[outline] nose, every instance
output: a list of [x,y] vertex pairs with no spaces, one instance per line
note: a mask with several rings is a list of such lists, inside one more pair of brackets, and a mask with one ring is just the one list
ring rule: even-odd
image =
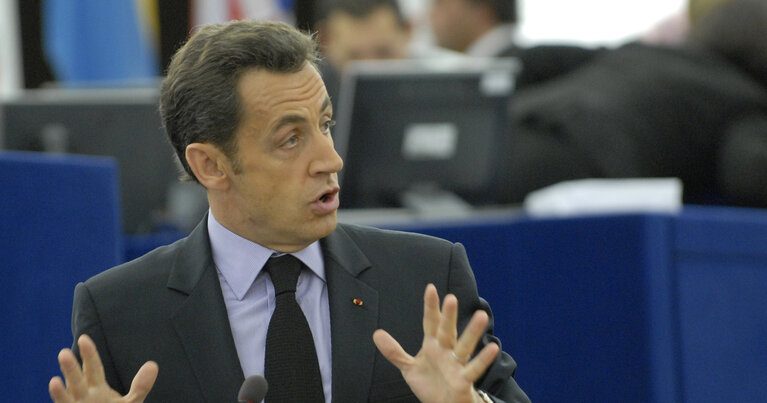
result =
[[333,140],[331,135],[325,134],[320,134],[316,143],[316,155],[311,164],[310,165],[310,174],[312,175],[331,174],[339,172],[343,167],[343,161],[342,159],[335,149]]

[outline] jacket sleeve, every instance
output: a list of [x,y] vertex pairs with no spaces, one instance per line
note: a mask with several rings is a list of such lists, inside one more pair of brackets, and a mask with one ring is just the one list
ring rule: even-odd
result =
[[126,394],[127,390],[120,380],[108,349],[108,345],[101,325],[101,321],[94,301],[90,292],[85,283],[79,283],[75,289],[72,316],[72,325],[73,343],[72,350],[80,362],[82,361],[77,343],[78,338],[83,334],[87,334],[94,342],[102,362],[107,382],[112,388],[122,395]]

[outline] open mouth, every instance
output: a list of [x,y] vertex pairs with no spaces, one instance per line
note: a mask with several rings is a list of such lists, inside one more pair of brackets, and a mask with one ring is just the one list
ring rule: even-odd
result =
[[339,205],[339,201],[338,196],[339,190],[337,186],[319,196],[313,204],[313,209],[317,212],[323,214],[330,213],[338,209]]
[[320,196],[317,200],[319,203],[323,203],[332,202],[337,195],[339,191],[338,187],[336,187],[329,190]]

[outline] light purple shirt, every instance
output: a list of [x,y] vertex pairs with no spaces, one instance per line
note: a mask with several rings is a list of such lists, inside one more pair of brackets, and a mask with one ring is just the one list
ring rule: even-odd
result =
[[[211,244],[213,259],[217,269],[230,324],[241,366],[245,377],[256,374],[263,375],[264,371],[265,346],[269,320],[275,308],[275,298],[274,287],[267,272],[262,272],[263,265],[276,252],[246,239],[230,231],[217,221],[210,211],[207,224]],[[306,248],[292,254],[300,260],[310,269],[301,272],[297,285],[296,298],[309,323],[317,353],[326,401],[331,402],[331,389],[332,369],[329,307],[323,257],[318,240]]]

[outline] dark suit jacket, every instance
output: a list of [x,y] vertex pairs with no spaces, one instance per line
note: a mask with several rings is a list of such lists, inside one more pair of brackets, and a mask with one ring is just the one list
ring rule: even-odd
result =
[[[216,270],[211,255],[207,227],[204,220],[189,236],[171,245],[159,248],[138,259],[101,273],[76,287],[72,323],[75,339],[84,332],[94,339],[103,361],[108,382],[118,391],[126,393],[138,368],[148,360],[155,360],[161,370],[147,401],[166,402],[234,402],[244,377],[236,351]],[[398,370],[381,356],[372,341],[372,334],[378,327],[389,331],[411,355],[418,351],[422,340],[423,291],[428,282],[435,284],[441,297],[448,293],[454,293],[459,301],[459,329],[464,327],[475,309],[490,310],[486,302],[478,297],[474,279],[463,246],[430,237],[341,224],[333,233],[321,241],[326,266],[332,335],[333,400],[339,402],[384,401],[416,401]],[[509,355],[502,353],[478,384],[480,388],[506,401],[528,401],[512,377],[517,365]],[[490,327],[480,345],[493,341],[492,316]],[[351,302],[354,298],[363,300],[362,307]]]
[[[512,101],[512,126],[508,141],[504,182],[499,191],[506,202],[520,200],[529,190],[564,180],[573,179],[574,166],[585,165],[583,176],[616,178],[637,177],[680,177],[684,183],[685,203],[703,203],[716,187],[717,156],[724,134],[733,122],[752,115],[764,115],[767,110],[767,92],[755,79],[719,55],[694,48],[665,48],[632,43],[616,49],[603,52],[588,63],[569,73],[516,93]],[[551,158],[528,145],[532,141],[547,141],[550,149],[561,146],[570,157]],[[553,171],[546,176],[548,183],[534,182],[537,172]],[[534,184],[517,183],[527,180]],[[524,157],[535,153],[535,158]]]
[[521,70],[515,79],[515,89],[520,90],[545,82],[573,71],[584,65],[603,52],[605,48],[589,48],[567,45],[541,45],[530,47],[520,47],[513,45],[501,51],[497,57],[515,57],[521,64]]

